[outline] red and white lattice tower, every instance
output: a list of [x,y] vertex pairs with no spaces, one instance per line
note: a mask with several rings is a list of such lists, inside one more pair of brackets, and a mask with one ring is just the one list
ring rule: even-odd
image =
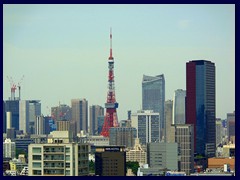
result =
[[112,55],[112,33],[110,29],[110,56],[108,59],[108,66],[109,70],[108,79],[108,88],[107,101],[105,104],[106,112],[102,129],[101,135],[107,137],[109,137],[109,129],[112,127],[118,127],[117,111],[115,110],[118,108],[118,104],[116,101],[115,93],[114,80],[114,59]]

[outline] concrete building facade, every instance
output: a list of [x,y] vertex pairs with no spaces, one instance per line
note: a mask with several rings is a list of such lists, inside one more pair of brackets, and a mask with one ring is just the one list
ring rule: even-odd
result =
[[176,143],[161,143],[157,142],[159,143],[147,143],[147,165],[148,163],[151,168],[166,168],[170,170],[178,170],[178,144]]
[[29,172],[29,176],[84,176],[88,175],[89,171],[88,158],[88,144],[84,143],[76,143],[70,142],[70,137],[69,139],[68,131],[54,131],[51,138],[49,139],[49,143],[43,144],[30,144],[28,147],[29,156],[28,154],[29,162],[28,161]]
[[10,138],[9,140],[7,137],[3,143],[3,157],[6,158],[13,158],[11,159],[15,158],[16,154],[16,146],[15,142],[12,142]]
[[80,133],[81,131],[88,132],[88,101],[85,99],[72,99],[71,102],[72,113],[72,117],[71,121],[75,122],[76,124],[76,129],[74,134]]
[[153,142],[160,142],[160,125],[159,121],[160,117],[159,113],[155,113],[151,110],[141,110],[136,113],[132,113],[131,117],[132,123],[132,127],[135,127],[137,130],[137,138],[139,138],[141,144],[146,145],[146,143]]
[[172,141],[177,143],[180,157],[179,166],[180,171],[185,172],[188,176],[189,174],[194,172],[194,132],[193,125],[185,124],[176,124],[171,126],[171,133],[173,136],[173,137]]
[[98,135],[101,133],[98,130],[98,117],[100,116],[104,116],[104,108],[98,105],[94,105],[90,106],[90,110],[89,108],[90,114],[89,112],[90,116],[89,122],[90,124],[90,134],[93,135]]
[[134,145],[134,138],[136,138],[136,128],[130,127],[111,127],[109,132],[109,145],[115,145],[120,146],[133,147]]
[[143,149],[140,143],[139,144],[139,139],[137,138],[136,137],[134,147],[130,149],[127,149],[126,152],[126,161],[129,162],[127,161],[135,162],[139,162],[139,164],[140,166],[147,163],[147,152],[144,150]]

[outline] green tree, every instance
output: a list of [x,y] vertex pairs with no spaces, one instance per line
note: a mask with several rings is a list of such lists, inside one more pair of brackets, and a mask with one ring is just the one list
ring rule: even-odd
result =
[[126,162],[126,169],[132,169],[132,171],[136,176],[137,174],[138,168],[140,167],[139,164],[139,162],[135,162],[130,161]]
[[90,161],[89,162],[89,173],[95,173],[95,164],[92,160]]

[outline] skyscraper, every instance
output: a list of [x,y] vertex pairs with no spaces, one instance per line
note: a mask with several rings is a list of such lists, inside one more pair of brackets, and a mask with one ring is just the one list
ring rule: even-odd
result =
[[41,105],[39,100],[21,100],[19,103],[19,130],[23,130],[24,133],[28,133],[33,134],[35,133],[35,126],[36,116],[40,116],[41,114]]
[[45,126],[46,121],[43,115],[37,115],[35,119],[35,124],[34,122],[35,126],[35,134],[38,135],[46,134],[45,129],[46,124]]
[[140,140],[140,143],[144,145],[146,145],[146,143],[153,142],[160,142],[159,122],[159,117],[160,119],[159,113],[155,113],[151,110],[146,111],[148,110],[143,111],[143,110],[141,111],[136,112],[138,113],[133,113],[131,116],[132,123],[132,127],[135,127],[137,130],[137,136]]
[[[8,100],[4,102],[4,124],[6,124],[6,119],[5,111],[6,112],[11,112],[12,116],[12,127],[16,129],[14,130],[19,130],[19,100]],[[3,127],[4,132],[6,132],[6,125],[5,126],[4,125],[5,129]]]
[[164,123],[165,129],[164,138],[164,142],[169,142],[170,137],[170,133],[169,133],[171,128],[172,120],[172,116],[173,102],[172,100],[168,100],[166,101],[165,102],[165,108],[164,106],[165,112],[165,125]]
[[185,102],[186,94],[186,90],[178,89],[176,91],[175,89],[173,100],[173,120],[172,124],[185,124]]
[[149,76],[143,75],[142,86],[142,109],[145,110],[152,110],[160,114],[160,133],[161,131],[160,138],[161,136],[161,139],[164,134],[162,130],[162,129],[166,128],[164,126],[164,113],[165,93],[165,79],[163,74],[155,76]]
[[93,105],[91,106],[90,107],[90,134],[93,135],[98,135],[98,118],[99,116],[103,116],[104,114],[104,108],[98,105]]
[[29,131],[29,101],[23,100],[22,99],[19,103],[19,130],[22,130],[24,134],[25,133],[28,133]]
[[[80,133],[82,130],[86,132],[88,132],[88,101],[85,99],[72,99],[71,102],[72,113],[72,117],[71,121],[75,122],[76,124],[76,133]],[[75,134],[74,132],[73,134]]]
[[227,130],[228,140],[232,142],[233,142],[233,137],[235,140],[235,111],[232,113],[227,113]]
[[180,162],[179,166],[180,171],[182,171],[186,172],[187,175],[190,175],[190,173],[193,173],[194,169],[194,132],[193,125],[187,124],[176,124],[171,126],[171,130],[170,131],[172,136],[171,141],[172,142],[174,142],[178,143],[178,147],[180,155]]
[[215,64],[210,61],[202,60],[193,60],[195,61],[190,61],[186,63],[186,124],[193,124],[195,132],[194,137],[194,148],[196,153],[211,157],[215,156],[215,143],[216,145],[215,124],[215,90]]
[[30,100],[29,103],[29,132],[30,134],[34,134],[35,132],[35,122],[36,116],[40,116],[41,114],[41,105],[40,100]]

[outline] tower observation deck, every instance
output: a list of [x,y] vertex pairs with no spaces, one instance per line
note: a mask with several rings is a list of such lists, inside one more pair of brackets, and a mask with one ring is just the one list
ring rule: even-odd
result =
[[109,71],[108,76],[108,87],[107,100],[105,104],[106,112],[104,119],[104,123],[102,129],[101,135],[107,137],[109,137],[109,129],[112,127],[117,127],[119,126],[118,122],[117,113],[116,109],[118,108],[118,104],[116,101],[115,93],[114,78],[114,59],[112,55],[112,33],[110,29],[110,55],[108,59],[108,67]]

